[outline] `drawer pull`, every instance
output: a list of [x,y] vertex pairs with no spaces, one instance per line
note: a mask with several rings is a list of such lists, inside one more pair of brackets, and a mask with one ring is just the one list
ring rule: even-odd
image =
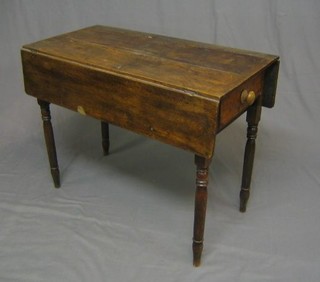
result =
[[248,92],[247,90],[243,90],[241,94],[241,103],[244,104],[252,105],[254,102],[256,98],[256,95],[254,91],[250,91]]

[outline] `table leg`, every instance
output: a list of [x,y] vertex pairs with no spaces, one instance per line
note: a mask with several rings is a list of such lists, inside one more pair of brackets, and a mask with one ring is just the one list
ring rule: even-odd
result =
[[48,156],[51,169],[51,172],[55,187],[58,188],[60,187],[60,176],[57,158],[53,131],[51,122],[50,107],[48,102],[38,99],[38,103],[40,106],[41,110],[41,114],[43,122],[44,135],[45,139]]
[[194,218],[193,251],[193,266],[199,266],[201,262],[201,256],[203,248],[203,242],[205,223],[207,200],[208,173],[208,169],[210,164],[211,159],[206,159],[206,158],[195,155],[195,163],[197,167],[196,180],[195,206]]
[[249,107],[247,111],[247,115],[246,119],[248,124],[247,133],[247,140],[245,150],[243,167],[242,182],[240,194],[240,212],[245,212],[247,204],[250,194],[250,186],[254,160],[255,150],[255,140],[257,136],[258,128],[258,124],[260,120],[261,112],[262,98],[260,95],[257,99],[253,105]]
[[106,155],[110,154],[109,153],[110,142],[109,139],[109,124],[105,122],[101,121],[101,125],[102,141],[103,154]]

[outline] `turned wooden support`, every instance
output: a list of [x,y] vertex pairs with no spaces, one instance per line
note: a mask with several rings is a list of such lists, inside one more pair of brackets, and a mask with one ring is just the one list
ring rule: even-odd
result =
[[242,182],[240,194],[240,209],[239,207],[240,212],[245,212],[247,204],[250,194],[250,188],[253,166],[254,162],[255,148],[255,141],[257,137],[258,128],[258,124],[260,120],[261,115],[261,111],[262,99],[260,95],[257,99],[253,105],[248,108],[247,113],[246,119],[248,124],[247,133],[247,140],[245,150],[243,167]]
[[40,106],[41,110],[41,114],[43,122],[44,136],[50,165],[52,177],[54,182],[55,187],[58,188],[60,187],[60,175],[57,158],[53,130],[51,122],[50,107],[50,103],[47,102],[42,100],[38,99],[38,103]]
[[208,169],[211,161],[211,159],[208,159],[195,155],[195,163],[197,168],[196,177],[196,182],[195,205],[194,220],[193,243],[193,266],[199,266],[201,262],[201,256],[203,248],[203,243],[205,223],[207,200],[208,173]]
[[110,142],[109,139],[109,124],[105,122],[101,121],[101,125],[102,141],[103,154],[106,155],[110,154],[109,153]]

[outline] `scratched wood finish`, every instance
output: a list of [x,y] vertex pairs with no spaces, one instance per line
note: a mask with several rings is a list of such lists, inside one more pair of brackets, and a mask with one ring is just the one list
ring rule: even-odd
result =
[[[200,265],[203,246],[207,200],[208,172],[214,149],[216,135],[247,110],[248,127],[243,169],[242,186],[240,194],[240,211],[245,211],[249,194],[258,124],[262,106],[273,107],[279,66],[279,58],[275,56],[151,34],[109,27],[95,26],[54,37],[24,46],[21,51],[26,93],[38,99],[42,114],[45,137],[52,174],[56,187],[60,186],[59,172],[49,107],[50,102],[101,120],[102,145],[105,156],[109,151],[109,123],[113,124],[193,152],[197,168],[193,239],[193,262],[196,267]],[[243,90],[254,91],[255,102],[251,107],[249,101],[241,99]]]
[[274,56],[229,48],[185,40],[157,35],[101,26],[94,26],[24,46],[24,48],[56,57],[92,66],[124,75],[173,87],[192,91],[216,98],[224,95],[238,85],[265,68],[278,58]]
[[205,226],[205,221],[207,202],[208,194],[207,190],[208,182],[208,171],[211,159],[207,159],[197,155],[195,155],[195,163],[197,168],[196,173],[196,183],[195,204],[194,221],[193,244],[192,246],[193,250],[193,262],[194,266],[198,267],[201,262],[201,258],[203,247],[204,232]]
[[57,59],[28,52],[23,53],[26,92],[47,101],[81,113],[131,130],[179,147],[198,153],[199,155],[210,156],[213,149],[214,137],[216,130],[216,121],[217,110],[215,101],[205,98],[187,94],[182,91],[176,91],[172,89],[155,86],[151,84],[145,84],[139,81],[130,80],[108,73]]
[[245,103],[241,103],[241,92],[243,92],[238,89],[244,90],[242,89],[249,89],[255,92],[257,98],[262,95],[263,79],[263,75],[257,75],[242,84],[240,88],[239,87],[225,95],[222,99],[220,106],[220,117],[218,130],[220,131],[229,124],[235,119],[248,109],[248,105]]
[[258,124],[260,120],[261,116],[261,112],[262,100],[260,96],[253,105],[248,108],[246,120],[248,124],[247,133],[247,140],[245,148],[244,160],[243,167],[242,181],[240,195],[240,207],[239,209],[241,213],[246,211],[247,204],[250,194],[250,189],[254,160],[256,141],[258,130]]
[[263,86],[264,72],[278,60],[277,56],[268,55],[157,35],[101,26],[95,26],[26,45],[22,49],[22,57],[26,92],[31,95],[82,113],[145,135],[172,145],[189,150],[201,156],[209,158],[212,156],[215,135],[246,110],[249,106],[240,102],[241,91],[247,87],[260,95]]

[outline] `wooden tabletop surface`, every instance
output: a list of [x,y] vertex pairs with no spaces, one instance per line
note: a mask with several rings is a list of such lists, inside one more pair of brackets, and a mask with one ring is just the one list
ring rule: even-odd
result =
[[99,26],[94,26],[40,41],[24,46],[23,49],[89,66],[104,71],[124,76],[130,79],[143,81],[174,89],[180,90],[218,100],[258,72],[263,70],[279,58],[277,56],[269,55],[186,40],[111,27]]

